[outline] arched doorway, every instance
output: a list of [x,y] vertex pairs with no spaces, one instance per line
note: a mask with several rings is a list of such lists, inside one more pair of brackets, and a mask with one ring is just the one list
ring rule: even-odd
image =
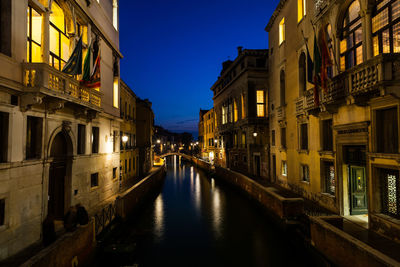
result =
[[69,163],[69,157],[68,157],[71,147],[71,141],[69,135],[62,131],[55,136],[51,145],[50,157],[54,159],[50,165],[49,174],[48,203],[48,215],[52,216],[56,219],[63,219],[65,213],[66,207],[66,191],[67,179]]

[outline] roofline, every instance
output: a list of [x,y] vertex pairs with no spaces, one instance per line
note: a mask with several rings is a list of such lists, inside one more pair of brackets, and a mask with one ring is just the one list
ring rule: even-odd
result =
[[278,16],[285,5],[287,1],[288,0],[280,0],[280,1],[277,6],[275,10],[271,16],[271,17],[266,27],[265,26],[265,31],[268,32],[269,32],[272,26],[275,21],[275,20]]
[[122,85],[129,89],[128,91],[133,95],[133,97],[137,99],[138,98],[137,96],[131,88],[121,79],[120,80],[121,85]]

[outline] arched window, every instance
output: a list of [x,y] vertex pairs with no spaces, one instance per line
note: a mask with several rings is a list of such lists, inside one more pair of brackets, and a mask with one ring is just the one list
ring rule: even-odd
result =
[[283,106],[284,106],[286,102],[285,95],[285,71],[282,69],[280,73],[280,105]]
[[[329,54],[332,64],[335,64],[334,54],[333,47],[332,28],[330,24],[327,24],[326,29],[326,36],[327,46]],[[332,66],[328,66],[327,69],[327,74],[329,78],[332,78],[333,74],[333,68]]]
[[307,86],[306,63],[306,57],[304,52],[302,52],[299,59],[299,93],[301,97],[306,90],[307,90]]
[[372,20],[373,48],[374,57],[375,56],[382,53],[396,53],[400,52],[400,0],[380,0],[375,7]]
[[360,13],[360,3],[356,0],[351,3],[346,12],[345,16],[343,20],[341,37],[340,42],[340,69],[343,70],[348,69],[356,65],[360,64],[363,60],[362,33],[362,29]]
[[51,6],[50,23],[49,29],[50,33],[50,65],[57,69],[62,70],[62,69],[69,58],[70,54],[69,49],[70,45],[69,37],[67,35],[67,27],[64,12],[60,6],[54,1],[53,1]]

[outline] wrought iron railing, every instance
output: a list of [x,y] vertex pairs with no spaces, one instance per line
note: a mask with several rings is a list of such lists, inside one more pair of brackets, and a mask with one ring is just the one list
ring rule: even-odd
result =
[[112,202],[104,207],[97,213],[94,215],[95,221],[95,234],[98,235],[115,219],[116,215],[116,202]]

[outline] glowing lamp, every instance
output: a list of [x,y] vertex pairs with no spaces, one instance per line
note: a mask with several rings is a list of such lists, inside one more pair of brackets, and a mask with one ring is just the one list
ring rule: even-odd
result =
[[128,136],[124,135],[123,137],[122,135],[122,140],[125,144],[128,140]]

